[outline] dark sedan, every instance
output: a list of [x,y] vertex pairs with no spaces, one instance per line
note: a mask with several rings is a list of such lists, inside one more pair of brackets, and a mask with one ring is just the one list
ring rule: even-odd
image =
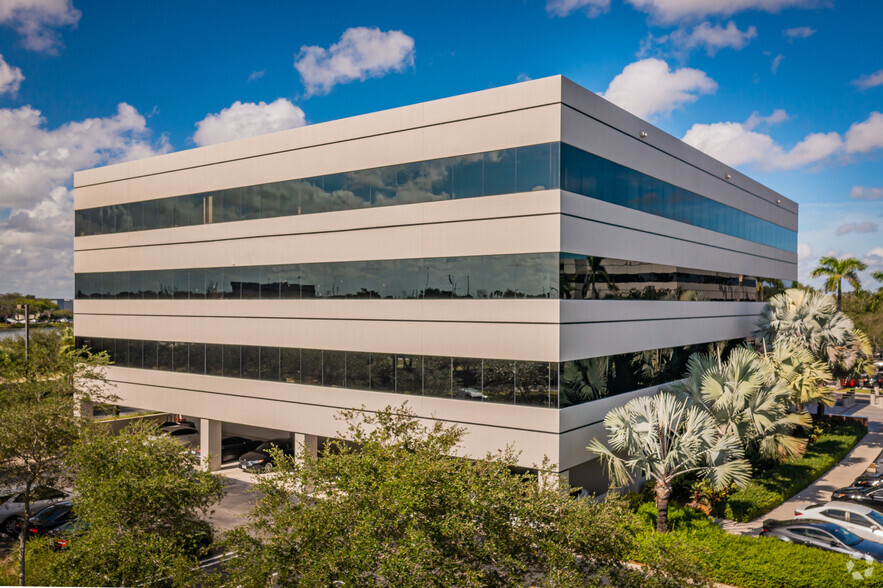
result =
[[[221,461],[225,462],[237,460],[246,453],[256,450],[262,443],[261,441],[253,440],[238,436],[224,437],[221,442]],[[195,455],[199,455],[202,453],[198,445],[190,451]]]
[[88,530],[89,525],[76,519],[72,519],[67,522],[45,533],[50,539],[50,547],[56,551],[60,551],[68,548],[70,540],[85,534]]
[[781,521],[768,520],[764,521],[761,535],[778,539],[787,542],[816,547],[822,549],[846,554],[857,558],[861,557],[879,562],[883,560],[883,544],[862,539],[851,532],[836,524],[809,520],[796,519]]
[[30,536],[43,535],[69,521],[73,518],[73,503],[70,501],[64,501],[44,508],[35,515],[30,518],[27,527]]
[[835,490],[832,494],[832,500],[839,500],[859,503],[879,510],[883,510],[883,487],[873,486],[860,486],[855,485],[848,487]]
[[282,451],[286,455],[294,455],[293,441],[289,438],[281,438],[265,442],[252,451],[246,453],[239,458],[240,467],[244,470],[264,470],[268,468],[272,465],[272,457],[269,451],[274,446]]
[[858,477],[853,483],[852,487],[874,487],[883,485],[883,471],[878,472],[867,472]]

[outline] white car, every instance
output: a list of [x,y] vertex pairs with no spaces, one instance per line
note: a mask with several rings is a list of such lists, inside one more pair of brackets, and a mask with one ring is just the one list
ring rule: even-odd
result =
[[[20,499],[20,492],[15,490],[0,491],[0,530],[13,538],[18,535],[15,523],[23,518],[24,504]],[[32,515],[51,505],[71,498],[72,493],[48,487],[38,487],[32,491],[32,499],[30,505],[30,511]]]
[[816,520],[825,522],[834,523],[848,530],[863,539],[878,543],[883,543],[883,515],[869,507],[854,503],[839,501],[833,501],[825,504],[810,504],[803,508],[795,510],[795,516],[799,518]]

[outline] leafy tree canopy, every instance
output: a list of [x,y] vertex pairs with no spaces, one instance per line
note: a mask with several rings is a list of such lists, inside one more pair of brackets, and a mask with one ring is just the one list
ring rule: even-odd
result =
[[264,586],[271,584],[299,586],[579,586],[612,584],[617,586],[678,585],[697,574],[682,551],[675,550],[649,576],[623,565],[632,549],[637,548],[635,518],[622,503],[570,499],[567,488],[556,475],[512,474],[516,458],[508,451],[475,460],[451,457],[464,432],[437,422],[424,426],[406,406],[369,413],[345,411],[346,437],[354,443],[330,441],[315,458],[305,449],[292,458],[276,454],[277,472],[259,481],[256,488],[262,494],[250,516],[252,523],[231,533],[228,547],[239,554],[227,568],[231,585]]

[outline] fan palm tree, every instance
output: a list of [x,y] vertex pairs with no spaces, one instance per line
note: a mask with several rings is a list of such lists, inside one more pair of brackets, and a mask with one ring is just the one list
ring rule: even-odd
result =
[[710,480],[715,488],[724,488],[734,483],[743,488],[750,478],[750,465],[743,457],[742,447],[737,436],[732,433],[722,434],[711,415],[698,406],[692,406],[667,391],[656,395],[636,398],[610,411],[604,419],[609,448],[594,438],[586,449],[597,454],[607,467],[613,484],[623,486],[631,483],[635,472],[643,471],[656,482],[657,532],[664,533],[668,531],[667,517],[673,482],[679,477],[692,472]]
[[837,311],[842,310],[842,280],[847,280],[855,290],[859,290],[861,285],[857,272],[867,269],[867,264],[853,257],[838,259],[832,256],[820,258],[819,265],[811,273],[812,278],[823,276],[827,277],[824,287],[826,292],[837,292]]
[[605,397],[607,392],[609,369],[609,357],[603,357],[569,361],[565,363],[562,373],[559,403],[561,408],[587,402]]
[[791,390],[772,370],[768,370],[755,351],[744,346],[733,350],[726,361],[709,354],[693,354],[688,361],[687,378],[670,385],[669,391],[692,406],[696,406],[708,412],[718,427],[721,435],[735,434],[746,452],[766,460],[778,461],[802,455],[807,440],[791,435],[799,427],[807,428],[812,424],[809,415],[804,412],[790,413]]
[[793,342],[785,340],[781,340],[774,343],[772,350],[765,349],[762,359],[766,369],[772,371],[778,379],[786,383],[791,392],[791,399],[798,411],[802,411],[805,404],[813,402],[819,402],[827,406],[832,406],[835,400],[832,393],[821,387],[823,383],[832,379],[832,374],[826,363],[817,360],[807,348]]

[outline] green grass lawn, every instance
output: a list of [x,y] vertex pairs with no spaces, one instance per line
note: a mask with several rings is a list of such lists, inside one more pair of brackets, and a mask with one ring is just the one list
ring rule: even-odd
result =
[[827,429],[815,442],[811,443],[802,457],[781,463],[756,473],[747,487],[732,494],[723,505],[718,505],[718,513],[725,518],[742,522],[747,522],[771,510],[811,484],[829,469],[843,459],[847,454],[866,434],[867,429],[857,422],[851,421],[827,421]]
[[[754,536],[729,535],[702,513],[688,508],[672,507],[668,514],[672,539],[681,543],[683,549],[691,552],[702,564],[710,580],[743,588],[832,588],[862,586],[883,586],[883,565],[877,563],[870,575],[859,581],[852,577],[853,572],[863,573],[870,565],[863,560],[854,560],[848,556],[805,546],[790,544],[777,539]],[[644,503],[637,512],[646,522],[646,533],[639,541],[650,543],[656,524],[656,511],[654,503]]]

